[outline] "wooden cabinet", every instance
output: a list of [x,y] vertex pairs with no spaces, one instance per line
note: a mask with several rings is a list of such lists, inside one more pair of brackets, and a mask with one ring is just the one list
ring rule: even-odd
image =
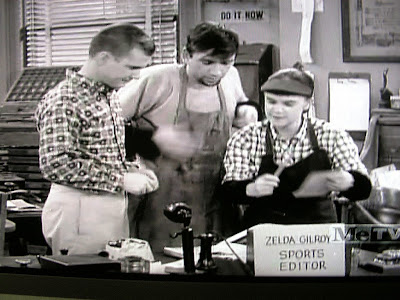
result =
[[389,164],[394,163],[399,170],[400,168],[400,114],[397,119],[391,120],[387,120],[384,118],[381,120],[379,128],[380,132],[379,133],[380,138],[379,141],[379,148],[378,165],[380,166]]
[[397,169],[400,169],[400,110],[390,109],[374,109],[372,112],[370,123],[364,145],[361,153],[361,157],[369,170],[371,170],[379,166],[383,166],[394,163]]
[[279,57],[279,48],[271,44],[248,44],[248,45],[239,45],[239,51],[236,58],[235,66],[238,70],[241,80],[244,92],[249,99],[260,104],[263,111],[263,93],[260,92],[260,87],[268,78],[271,74],[278,70],[280,66]]

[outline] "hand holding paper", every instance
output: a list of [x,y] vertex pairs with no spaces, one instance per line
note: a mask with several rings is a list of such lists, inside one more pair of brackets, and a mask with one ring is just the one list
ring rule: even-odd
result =
[[325,196],[327,194],[331,191],[344,191],[348,189],[353,186],[354,180],[353,176],[349,172],[345,171],[316,171],[309,174],[301,185],[299,189],[292,193],[296,198],[315,197]]
[[330,191],[343,191],[347,190],[352,187],[354,183],[354,179],[353,177],[350,173],[346,171],[341,170],[339,171],[330,172],[327,177],[327,186]]
[[246,193],[248,196],[255,197],[260,197],[272,195],[274,190],[279,184],[279,178],[275,175],[267,173],[264,174],[259,176],[255,181],[255,182],[248,184],[246,188]]

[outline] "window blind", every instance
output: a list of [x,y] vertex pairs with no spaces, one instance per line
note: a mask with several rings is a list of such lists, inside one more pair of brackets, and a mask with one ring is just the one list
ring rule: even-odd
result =
[[178,0],[23,0],[24,14],[26,67],[81,65],[87,58],[90,41],[95,34],[106,26],[118,22],[129,22],[146,31],[154,40],[156,44],[156,51],[152,59],[152,64],[173,63],[177,61],[177,22]]

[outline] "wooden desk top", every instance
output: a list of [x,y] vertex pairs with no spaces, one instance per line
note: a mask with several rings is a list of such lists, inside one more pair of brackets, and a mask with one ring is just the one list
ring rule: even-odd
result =
[[23,212],[24,211],[20,212],[8,212],[7,214],[7,218],[11,219],[22,218],[31,218],[29,217],[36,218],[40,218],[42,213],[41,211],[29,211]]
[[398,109],[380,108],[376,108],[371,110],[371,114],[389,115],[396,116],[400,117],[400,110]]
[[[159,275],[163,276],[168,275],[172,276],[176,275],[178,276],[187,275],[183,273],[179,274],[175,273],[165,273],[163,266],[155,268],[152,272],[150,269],[150,274],[130,273],[119,272],[114,269],[112,270],[99,270],[94,273],[89,264],[87,266],[87,270],[84,266],[78,269],[63,267],[53,269],[51,268],[42,267],[37,257],[33,255],[27,255],[25,256],[8,256],[0,257],[0,268],[11,270],[15,270],[17,272],[26,272],[30,273],[35,271],[41,274],[52,273],[56,273],[62,275],[67,273],[70,274],[76,274],[76,276],[82,276],[95,274],[98,276],[105,276],[105,277],[119,274],[125,278],[143,275],[155,276]],[[253,277],[248,275],[237,260],[226,260],[217,258],[215,261],[217,268],[216,273],[211,274],[203,273],[188,275],[190,276],[196,275],[202,277],[210,275],[213,279],[215,275],[220,276],[240,276]],[[22,266],[18,261],[22,262],[29,261],[29,262],[26,266]]]

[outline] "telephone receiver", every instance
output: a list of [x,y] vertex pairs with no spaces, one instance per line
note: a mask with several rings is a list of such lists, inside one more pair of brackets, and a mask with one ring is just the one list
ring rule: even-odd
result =
[[[195,238],[193,234],[193,229],[189,227],[192,215],[192,210],[185,202],[176,202],[168,205],[164,209],[164,214],[170,221],[183,224],[182,230],[171,235],[171,238],[175,238],[181,235],[182,237],[182,242],[184,265],[185,272],[191,274],[195,273],[196,269],[203,271],[213,271],[217,268],[213,259],[212,258],[212,250],[211,252],[212,243],[215,239],[215,235],[211,233],[206,233],[202,234]],[[194,259],[194,239],[201,239],[200,256],[198,263],[195,266]]]
[[192,214],[192,210],[186,203],[182,202],[175,202],[177,203],[172,203],[168,205],[164,208],[164,214],[167,218],[173,222],[178,223],[182,223],[185,227],[189,226],[191,220]]

